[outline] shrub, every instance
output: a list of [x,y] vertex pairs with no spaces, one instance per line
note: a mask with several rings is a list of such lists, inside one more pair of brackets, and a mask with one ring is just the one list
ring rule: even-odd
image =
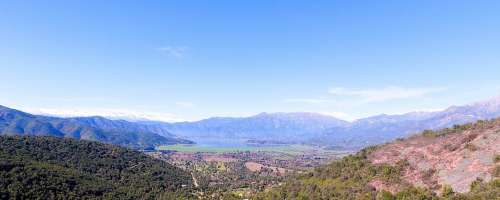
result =
[[395,198],[390,192],[383,190],[377,194],[377,196],[376,200],[396,200],[396,196]]
[[454,193],[454,192],[451,186],[447,185],[444,185],[442,188],[442,196],[445,197],[452,197]]
[[436,137],[437,135],[437,133],[431,130],[424,130],[422,133],[423,136],[426,137]]
[[467,143],[465,146],[466,150],[467,148],[468,150],[473,152],[478,150],[479,148],[475,145],[471,143]]
[[494,170],[493,175],[495,177],[500,178],[500,166],[496,166]]

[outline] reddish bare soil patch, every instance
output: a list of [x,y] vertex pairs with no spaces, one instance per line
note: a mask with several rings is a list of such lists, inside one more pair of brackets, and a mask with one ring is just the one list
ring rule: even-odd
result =
[[264,165],[259,163],[253,162],[246,162],[245,165],[245,167],[249,170],[253,172],[259,172],[263,170],[269,170],[274,173],[276,173],[282,175],[283,175],[288,172],[288,170],[284,168],[269,166]]
[[[461,192],[465,192],[469,191],[471,183],[478,178],[488,181],[492,179],[492,172],[496,165],[494,162],[494,156],[500,154],[500,119],[493,122],[489,122],[485,124],[477,124],[466,130],[438,136],[415,136],[402,141],[396,141],[384,146],[372,153],[369,157],[370,161],[374,164],[387,164],[394,165],[399,161],[408,161],[409,165],[404,171],[403,180],[416,186],[425,187],[438,192],[443,185],[448,185],[452,187],[454,191]],[[391,186],[376,182],[372,182],[372,186],[376,188],[390,190]]]
[[265,166],[261,164],[254,162],[246,162],[245,165],[245,167],[249,170],[253,172],[257,172],[260,171],[265,168]]

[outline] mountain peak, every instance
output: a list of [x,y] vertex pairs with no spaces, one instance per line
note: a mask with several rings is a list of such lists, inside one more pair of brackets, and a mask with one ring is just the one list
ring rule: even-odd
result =
[[500,95],[495,97],[494,97],[487,100],[478,102],[472,105],[479,106],[485,106],[494,107],[492,106],[500,107]]
[[309,112],[281,112],[271,113],[263,112],[253,116],[256,117],[285,117],[292,118],[290,117],[299,118],[325,118],[341,120],[333,116],[319,113]]

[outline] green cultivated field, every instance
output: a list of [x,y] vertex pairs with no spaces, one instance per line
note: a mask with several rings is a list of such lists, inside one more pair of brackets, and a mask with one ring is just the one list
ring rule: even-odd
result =
[[251,151],[255,152],[260,151],[273,152],[277,152],[291,154],[300,154],[318,149],[314,147],[305,145],[291,145],[269,146],[259,146],[251,147],[253,146],[241,147],[209,147],[205,146],[195,145],[175,144],[177,145],[169,145],[161,146],[157,147],[157,150],[172,150],[182,152],[198,152],[219,153],[230,152],[247,151]]

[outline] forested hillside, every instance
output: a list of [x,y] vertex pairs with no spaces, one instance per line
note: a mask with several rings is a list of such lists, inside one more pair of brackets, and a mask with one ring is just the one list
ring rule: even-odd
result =
[[480,121],[476,123],[457,126],[439,131],[425,131],[421,134],[376,147],[366,148],[355,155],[349,156],[308,173],[293,177],[281,186],[259,195],[256,199],[390,199],[482,199],[487,200],[500,198],[500,119],[488,121]]
[[99,117],[77,118],[65,118],[49,117],[30,114],[6,107],[0,106],[0,135],[34,135],[38,136],[43,135],[47,136],[64,137],[104,142],[134,148],[151,148],[160,145],[183,143],[191,143],[193,142],[177,138],[169,134],[164,133],[160,135],[142,127],[142,125],[131,123],[131,122],[111,120]]
[[131,199],[170,199],[180,195],[185,195],[183,191],[191,188],[191,178],[188,173],[165,162],[154,159],[139,152],[116,146],[94,142],[43,136],[43,137],[0,136],[0,199]]

